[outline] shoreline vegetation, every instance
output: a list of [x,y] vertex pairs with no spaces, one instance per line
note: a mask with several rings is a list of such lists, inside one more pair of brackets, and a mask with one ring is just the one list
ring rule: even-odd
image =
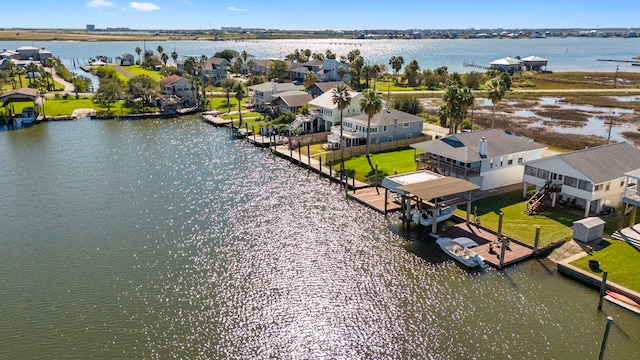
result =
[[501,29],[499,33],[488,29],[455,29],[433,30],[365,30],[294,30],[250,29],[237,28],[231,29],[181,30],[138,30],[123,28],[87,30],[83,29],[38,29],[20,28],[0,29],[0,40],[23,41],[135,41],[150,40],[159,41],[182,40],[224,41],[235,40],[282,39],[305,39],[324,38],[347,39],[475,39],[487,38],[524,39],[551,37],[638,37],[637,32],[626,29],[600,29],[596,31],[588,29],[525,29],[509,30]]

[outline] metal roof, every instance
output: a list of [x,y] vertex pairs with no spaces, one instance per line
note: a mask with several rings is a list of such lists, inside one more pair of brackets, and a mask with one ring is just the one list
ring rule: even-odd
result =
[[444,177],[418,183],[411,184],[398,187],[401,190],[416,196],[423,200],[427,200],[461,193],[478,189],[480,187],[465,180],[451,177]]

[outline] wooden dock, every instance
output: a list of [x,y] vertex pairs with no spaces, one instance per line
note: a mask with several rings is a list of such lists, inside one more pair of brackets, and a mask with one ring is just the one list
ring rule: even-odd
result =
[[207,115],[202,115],[202,121],[215,126],[224,126],[228,125],[232,123],[232,120],[223,119],[223,118],[217,116],[206,114]]
[[500,265],[501,243],[496,234],[483,228],[470,223],[469,225],[463,222],[438,233],[440,236],[453,238],[460,237],[467,237],[480,244],[472,249],[485,259],[485,263],[495,268],[502,268],[530,258],[534,256],[533,248],[529,246],[511,239],[509,240],[504,252],[504,257],[502,265]]

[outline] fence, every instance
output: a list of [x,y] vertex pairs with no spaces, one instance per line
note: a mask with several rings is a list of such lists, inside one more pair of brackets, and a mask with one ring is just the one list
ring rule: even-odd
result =
[[[373,144],[370,145],[370,153],[376,153],[408,147],[412,144],[433,139],[430,135],[425,135],[409,139],[405,139],[388,142]],[[359,146],[344,148],[344,157],[347,158],[362,155],[366,153],[366,145]],[[340,159],[341,157],[341,150],[335,150],[337,151],[329,152],[323,155],[323,159],[325,163],[331,163]]]

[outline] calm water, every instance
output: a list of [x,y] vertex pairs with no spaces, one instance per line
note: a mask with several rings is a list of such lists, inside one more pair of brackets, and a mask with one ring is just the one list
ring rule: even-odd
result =
[[621,72],[640,72],[640,67],[635,67],[627,63],[616,63],[595,61],[600,58],[629,60],[635,56],[640,55],[640,38],[597,38],[569,37],[563,38],[529,39],[470,39],[448,40],[352,40],[338,39],[272,40],[238,41],[161,41],[83,42],[49,41],[30,42],[16,41],[0,41],[0,48],[16,49],[21,46],[28,45],[39,47],[46,46],[73,71],[72,59],[76,59],[83,63],[98,55],[105,55],[114,59],[126,52],[136,55],[134,51],[136,47],[155,51],[160,44],[168,54],[175,50],[181,57],[191,55],[198,57],[202,55],[212,56],[216,52],[226,49],[232,49],[240,52],[245,50],[259,59],[270,58],[283,58],[296,49],[310,49],[314,52],[324,52],[329,48],[340,57],[355,49],[359,49],[367,62],[387,64],[391,56],[402,55],[406,64],[415,59],[423,69],[434,69],[441,66],[447,66],[450,72],[456,71],[463,73],[478,69],[463,67],[463,62],[473,61],[479,64],[488,65],[491,61],[507,56],[511,57],[536,55],[549,59],[548,69],[554,71],[592,71],[615,72],[618,65]]
[[640,357],[640,319],[606,302],[603,313],[597,311],[597,292],[557,275],[554,264],[544,261],[530,261],[504,271],[468,272],[447,257],[419,228],[406,232],[379,214],[344,199],[338,187],[244,142],[229,140],[223,130],[210,127],[193,117],[167,121],[78,121],[41,124],[27,129],[0,132],[1,169],[0,272],[2,287],[0,294],[0,358],[221,358],[450,359],[597,358],[607,314],[614,316],[606,359],[632,359]]

